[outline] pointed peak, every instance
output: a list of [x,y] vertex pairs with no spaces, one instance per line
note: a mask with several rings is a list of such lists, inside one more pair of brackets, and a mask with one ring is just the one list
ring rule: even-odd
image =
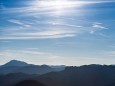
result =
[[14,59],[9,61],[10,62],[14,61],[21,62],[25,62],[23,61],[18,60]]
[[28,64],[26,62],[17,60],[12,60],[3,65],[4,66],[27,66]]

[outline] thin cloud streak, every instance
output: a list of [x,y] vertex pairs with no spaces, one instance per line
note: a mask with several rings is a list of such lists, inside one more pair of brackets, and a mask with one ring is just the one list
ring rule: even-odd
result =
[[7,21],[11,23],[12,23],[26,27],[30,27],[30,25],[26,24],[23,22],[19,20],[14,19],[10,19],[10,20]]
[[[97,31],[102,31],[100,30],[108,29],[100,24],[96,24],[98,23],[92,25],[91,27],[87,27],[83,26],[74,25],[62,23],[61,24],[59,23],[53,23],[53,24],[51,23],[52,28],[43,29],[40,29],[40,31],[38,26],[38,28],[34,27],[32,28],[33,32],[31,32],[31,27],[27,29],[25,28],[19,28],[15,30],[16,29],[12,29],[8,31],[6,30],[3,35],[1,35],[0,39],[42,39],[57,38],[62,38],[69,37],[73,37],[77,36],[77,35],[82,33],[86,33],[90,32],[92,34]],[[53,28],[55,25],[59,26],[59,28]]]
[[92,26],[93,29],[92,29],[90,33],[93,34],[97,31],[102,31],[100,30],[109,29],[107,28],[101,23],[94,23]]
[[37,39],[55,39],[59,38],[57,39],[62,38],[71,37],[75,37],[75,35],[73,34],[66,34],[64,35],[59,35],[51,36],[47,36],[35,37],[37,36],[31,37],[13,37],[15,36],[10,37],[6,36],[8,37],[0,37],[0,40],[11,40],[9,39],[14,40],[24,40]]

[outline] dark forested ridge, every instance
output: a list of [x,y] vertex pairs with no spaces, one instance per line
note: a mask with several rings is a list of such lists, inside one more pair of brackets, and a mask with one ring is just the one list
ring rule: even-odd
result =
[[40,76],[38,74],[34,74],[28,75],[30,74],[17,73],[11,73],[6,75],[1,75],[0,78],[0,86],[11,86],[19,82],[24,80],[29,79]]
[[23,81],[18,83],[13,86],[45,86],[45,85],[38,81],[34,80],[25,80]]
[[[60,71],[53,71],[43,74],[36,74],[20,73],[11,73],[3,75],[0,75],[0,86],[19,86],[18,84],[22,83],[23,84],[22,82],[26,80],[34,80],[39,83],[40,81],[40,83],[45,85],[46,86],[115,86],[115,66],[113,65],[96,65],[92,64],[94,65],[85,65],[77,67],[75,66],[67,66],[64,70]],[[33,86],[32,84],[31,86]],[[35,86],[37,86],[36,84]]]
[[58,86],[115,86],[115,66],[99,65],[84,65],[86,66],[74,67],[67,67],[64,71],[58,72],[54,72],[43,75],[38,77],[37,80],[38,80],[44,83],[48,86],[55,86],[53,85]]

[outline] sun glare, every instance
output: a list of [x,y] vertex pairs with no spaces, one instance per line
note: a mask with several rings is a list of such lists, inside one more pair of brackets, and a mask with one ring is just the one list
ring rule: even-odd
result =
[[55,14],[59,15],[64,13],[67,9],[67,8],[71,8],[77,5],[76,4],[74,1],[66,0],[42,0],[44,1],[40,1],[39,6],[40,6],[47,9],[49,8],[50,9],[53,11],[54,11]]
[[62,7],[66,7],[71,6],[75,3],[72,3],[72,1],[64,0],[45,0],[47,1],[43,1],[42,0],[41,5],[45,6],[49,6]]
[[32,4],[31,2],[32,6],[39,8],[44,11],[48,11],[48,9],[51,13],[52,11],[52,14],[58,15],[62,15],[69,11],[73,10],[73,9],[81,6],[85,3],[83,1],[73,0],[36,0],[35,2],[34,0]]

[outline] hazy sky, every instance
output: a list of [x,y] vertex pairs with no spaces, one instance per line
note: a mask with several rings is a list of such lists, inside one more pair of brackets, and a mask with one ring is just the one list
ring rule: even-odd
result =
[[0,0],[0,64],[4,64],[4,63],[14,59],[25,61],[29,63],[38,64],[44,64],[57,65],[61,64],[70,65],[96,64],[115,64],[115,0]]

